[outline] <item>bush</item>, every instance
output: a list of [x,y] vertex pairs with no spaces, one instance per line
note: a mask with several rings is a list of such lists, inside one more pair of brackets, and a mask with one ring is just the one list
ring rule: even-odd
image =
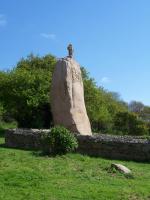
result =
[[45,133],[42,138],[43,146],[43,152],[46,154],[50,154],[54,155],[59,154],[64,154],[70,152],[74,150],[78,147],[78,143],[76,138],[75,137],[70,131],[65,128],[61,126],[55,126],[57,127],[53,127],[49,133]]
[[127,112],[120,112],[116,114],[114,120],[114,129],[119,132],[122,132],[123,135],[147,135],[148,133],[148,126],[147,128],[146,123],[138,119],[137,115],[133,114],[135,113]]

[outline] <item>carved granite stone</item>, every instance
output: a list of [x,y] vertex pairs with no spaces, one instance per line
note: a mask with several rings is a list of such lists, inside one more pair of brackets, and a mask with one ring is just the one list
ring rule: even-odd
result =
[[68,56],[69,57],[63,58],[58,60],[56,66],[54,70],[52,81],[51,95],[52,99],[51,101],[52,111],[54,123],[56,125],[62,125],[69,129],[73,132],[82,134],[83,135],[92,135],[90,123],[87,114],[84,99],[84,94],[83,85],[80,67],[79,65],[72,57]]

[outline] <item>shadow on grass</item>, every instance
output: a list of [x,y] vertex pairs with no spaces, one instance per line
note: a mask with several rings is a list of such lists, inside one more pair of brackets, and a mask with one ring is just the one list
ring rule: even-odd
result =
[[[74,154],[79,154],[83,156],[90,156],[88,157],[97,159],[102,158],[107,160],[116,161],[121,161],[119,162],[124,161],[130,161],[128,162],[132,161],[136,163],[141,163],[150,164],[150,161],[143,161],[133,160],[123,159],[111,158],[103,156],[96,156],[85,154],[83,154],[79,152],[70,152]],[[52,154],[49,154],[45,153],[40,150],[36,150],[38,151],[32,151],[31,154],[36,157],[41,157],[50,158],[54,158],[58,156],[63,156],[67,154],[54,154],[56,155]]]
[[[33,156],[38,157],[45,157],[54,158],[58,156],[63,156],[67,154],[68,153],[64,154],[50,154],[43,152],[41,151],[43,150],[39,150],[37,151],[33,151],[31,152]],[[75,154],[77,153],[73,152],[71,152]]]
[[43,151],[35,151],[31,152],[32,155],[36,157],[51,157],[51,155],[46,155],[48,154],[41,152]]
[[87,156],[91,157],[92,158],[98,158],[96,159],[101,158],[102,158],[106,160],[117,161],[121,161],[119,162],[125,161],[132,162],[130,161],[137,163],[141,163],[150,164],[150,160],[141,160],[131,159],[127,159],[122,156],[122,158],[118,157],[120,158],[108,156],[103,155],[99,156],[101,155],[98,156],[86,154],[78,152],[80,154],[84,156],[84,155]]
[[2,139],[0,142],[0,149],[1,147],[4,148],[5,146],[5,141],[3,141],[3,140],[5,136],[5,132],[6,130],[0,127],[0,139]]
[[4,138],[5,134],[5,132],[6,130],[0,127],[0,138]]
[[7,148],[5,145],[5,143],[1,144],[0,143],[0,148]]

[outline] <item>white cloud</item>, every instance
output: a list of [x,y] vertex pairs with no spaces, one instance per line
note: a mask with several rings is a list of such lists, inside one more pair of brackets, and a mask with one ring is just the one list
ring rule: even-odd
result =
[[52,33],[41,33],[40,36],[46,39],[56,40],[54,39],[56,39],[56,35]]
[[102,77],[101,82],[102,83],[109,83],[110,81],[111,80],[107,77]]
[[2,14],[0,14],[0,26],[5,26],[7,23],[6,16]]

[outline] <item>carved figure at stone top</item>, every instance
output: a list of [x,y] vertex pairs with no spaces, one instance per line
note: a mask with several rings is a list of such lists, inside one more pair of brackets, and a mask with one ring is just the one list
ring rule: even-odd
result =
[[68,56],[72,58],[73,56],[73,48],[72,44],[69,44],[67,48],[68,52]]

